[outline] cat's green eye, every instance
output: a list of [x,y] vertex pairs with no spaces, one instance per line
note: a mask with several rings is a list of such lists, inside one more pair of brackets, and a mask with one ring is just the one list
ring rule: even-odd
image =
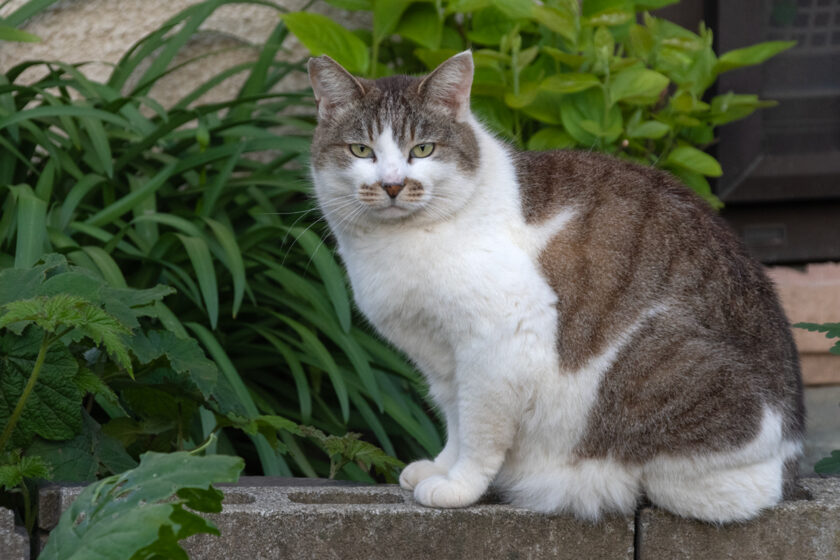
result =
[[413,157],[420,158],[424,158],[430,156],[433,152],[435,147],[435,143],[423,143],[415,146],[411,149],[410,154]]
[[362,158],[373,158],[373,150],[369,147],[363,144],[349,144],[349,148],[352,154],[357,157]]

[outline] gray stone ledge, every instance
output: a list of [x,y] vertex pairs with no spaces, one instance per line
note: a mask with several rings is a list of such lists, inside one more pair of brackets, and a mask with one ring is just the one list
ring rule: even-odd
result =
[[[185,542],[191,558],[235,560],[335,558],[462,559],[634,559],[712,559],[770,559],[823,560],[840,558],[840,479],[804,479],[802,485],[813,494],[813,499],[785,502],[752,522],[719,527],[673,516],[651,507],[640,510],[637,525],[631,517],[611,517],[598,524],[585,523],[564,515],[543,515],[501,504],[488,503],[457,510],[427,509],[415,503],[410,493],[391,485],[365,486],[299,479],[244,478],[238,485],[222,485],[225,496],[223,513],[210,516],[219,528],[223,536],[196,535]],[[61,512],[81,490],[79,486],[52,486],[41,491],[41,528],[47,530],[53,527]]]
[[642,560],[748,559],[811,560],[837,560],[840,556],[840,478],[808,478],[801,481],[802,486],[812,493],[812,499],[785,502],[765,512],[758,518],[749,522],[719,527],[677,517],[656,508],[645,508],[640,512],[639,537],[640,548],[638,558]]
[[25,530],[21,527],[16,527],[14,514],[12,510],[0,506],[0,559],[5,560],[29,560],[30,554],[29,540]]

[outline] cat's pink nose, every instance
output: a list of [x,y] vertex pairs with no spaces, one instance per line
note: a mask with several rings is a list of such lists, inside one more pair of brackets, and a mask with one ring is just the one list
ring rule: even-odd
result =
[[382,187],[391,199],[396,198],[396,197],[401,191],[404,187],[404,183],[389,183],[381,185]]

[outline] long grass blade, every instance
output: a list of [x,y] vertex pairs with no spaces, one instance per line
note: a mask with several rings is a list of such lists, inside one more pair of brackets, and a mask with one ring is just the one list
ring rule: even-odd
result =
[[34,265],[44,252],[46,237],[46,203],[37,197],[28,185],[22,185],[10,188],[17,196],[17,234],[15,254],[15,268],[28,268]]

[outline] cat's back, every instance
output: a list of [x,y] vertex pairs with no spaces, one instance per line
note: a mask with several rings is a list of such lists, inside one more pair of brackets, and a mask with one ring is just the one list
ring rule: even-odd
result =
[[[803,416],[797,358],[787,321],[762,267],[750,257],[735,235],[705,202],[665,172],[601,154],[574,151],[522,152],[514,155],[524,220],[537,226],[565,209],[574,208],[576,218],[556,234],[538,258],[543,274],[558,297],[558,347],[563,371],[581,371],[618,342],[632,324],[638,326],[604,375],[598,403],[589,421],[599,429],[590,429],[577,450],[585,456],[611,455],[636,462],[666,450],[676,453],[719,450],[742,444],[757,433],[765,405],[781,410],[786,434],[794,435],[802,432]],[[711,424],[731,426],[726,430],[715,430]]]

